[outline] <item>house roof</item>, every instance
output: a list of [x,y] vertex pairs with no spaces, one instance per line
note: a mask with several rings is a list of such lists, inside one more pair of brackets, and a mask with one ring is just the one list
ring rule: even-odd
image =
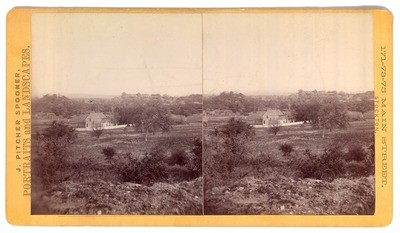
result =
[[269,109],[271,110],[267,110],[264,114],[264,115],[273,116],[281,116],[285,115],[281,110],[277,109]]
[[86,120],[87,118],[98,119],[108,119],[108,118],[105,114],[101,113],[91,113],[87,116]]
[[81,114],[80,115],[76,115],[71,117],[71,122],[84,122],[88,115],[86,113],[85,115]]
[[253,120],[257,119],[261,119],[265,113],[265,111],[256,111],[258,112],[254,112],[250,113],[248,117],[247,118],[247,119],[251,120],[255,119]]

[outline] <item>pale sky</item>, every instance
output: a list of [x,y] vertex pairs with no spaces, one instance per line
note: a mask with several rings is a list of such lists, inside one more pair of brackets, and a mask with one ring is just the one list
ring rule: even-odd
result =
[[351,13],[335,14],[300,13],[298,14],[212,14],[204,15],[204,93],[209,94],[216,94],[222,91],[233,91],[259,94],[296,92],[300,89],[307,90],[317,90],[355,92],[373,91],[372,15]]
[[32,16],[32,91],[34,95],[39,96],[49,93],[64,94],[120,95],[122,92],[131,93],[163,94],[174,95],[202,94],[201,71],[201,16],[193,14],[119,14],[108,13],[98,14],[76,13],[66,14],[39,13]]
[[295,92],[299,89],[308,90],[333,90],[349,92],[361,92],[373,90],[372,16],[368,14],[356,14],[352,13],[334,14],[301,13],[293,14],[203,14],[203,20],[200,14],[119,14],[107,13],[99,14],[77,13],[72,14],[60,13],[37,13],[32,15],[32,93],[35,97],[50,93],[68,95],[119,95],[123,92],[131,93],[166,94],[176,96],[202,93],[202,85],[205,94],[217,94],[223,91],[235,91],[247,94],[262,94]]

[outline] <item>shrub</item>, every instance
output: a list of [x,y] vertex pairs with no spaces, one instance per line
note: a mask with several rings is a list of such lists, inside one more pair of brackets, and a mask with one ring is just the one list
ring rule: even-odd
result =
[[201,176],[202,174],[202,167],[203,163],[202,158],[202,152],[203,148],[202,146],[202,142],[200,138],[196,138],[194,141],[194,143],[193,147],[191,151],[192,156],[190,158],[188,165],[193,174],[193,175],[195,178]]
[[100,139],[98,138],[102,135],[103,131],[102,129],[93,129],[92,133],[90,134],[94,137],[98,137],[96,138]]
[[160,182],[168,180],[167,171],[167,164],[164,163],[164,156],[161,154],[157,154],[153,152],[149,154],[147,152],[144,157],[140,158],[134,156],[130,153],[125,154],[123,159],[118,160],[114,163],[117,167],[117,171],[119,172],[122,182],[132,182],[140,184],[148,185],[152,185],[156,182]]
[[359,145],[355,145],[350,147],[348,152],[345,157],[347,161],[353,161],[351,160],[358,161],[363,161],[366,157],[366,152],[363,148],[363,147]]
[[353,178],[357,177],[361,177],[370,175],[371,169],[366,163],[358,161],[354,161],[354,160],[346,163],[346,171],[348,176]]
[[291,155],[290,154],[293,150],[293,146],[289,144],[285,143],[279,146],[281,147],[279,148],[283,153],[284,157],[285,156]]
[[[203,145],[206,156],[205,156],[203,161],[206,168],[203,172],[205,180],[205,186],[210,187],[232,180],[240,175],[237,172],[241,166],[246,166],[246,160],[248,151],[248,142],[252,139],[255,134],[255,131],[253,127],[239,119],[231,118],[228,123],[213,130],[205,139],[206,143]],[[200,153],[200,147],[199,150],[199,155]]]
[[103,148],[102,153],[106,158],[106,160],[110,160],[114,157],[115,153],[115,149],[111,147],[105,147],[107,148]]
[[68,161],[69,153],[68,149],[71,144],[73,144],[77,136],[74,128],[61,122],[54,121],[49,127],[44,129],[42,133],[38,133],[35,141],[37,141],[39,150],[38,157],[34,160],[33,171],[40,179],[40,180],[44,186],[49,186],[58,183],[67,179],[71,176],[69,173],[71,169],[71,165]]
[[271,126],[268,130],[269,133],[275,135],[277,135],[280,130],[280,126]]
[[298,167],[300,174],[301,178],[311,178],[324,180],[329,181],[333,181],[334,179],[345,175],[345,171],[344,164],[342,157],[343,157],[343,153],[337,148],[332,148],[330,149],[325,149],[324,153],[319,156],[311,153],[311,151],[307,149],[304,154],[305,159],[299,161]]
[[375,151],[374,144],[373,144],[368,147],[368,150],[364,150],[361,146],[358,145],[350,147],[349,151],[348,152],[345,157],[346,161],[347,161],[346,165],[346,169],[348,176],[353,177],[357,177],[373,175],[375,172]]
[[175,165],[168,167],[167,166],[166,173],[167,171],[169,181],[175,182],[186,181],[191,180],[195,178],[193,173],[190,169],[185,166],[180,166],[182,165],[175,164]]
[[168,159],[168,163],[169,165],[173,165],[178,164],[176,165],[181,165],[181,166],[186,164],[188,160],[186,153],[183,149],[181,149],[172,153],[171,157]]

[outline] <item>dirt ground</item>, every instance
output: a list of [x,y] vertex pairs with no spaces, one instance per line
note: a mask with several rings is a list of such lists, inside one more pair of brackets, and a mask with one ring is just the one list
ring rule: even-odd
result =
[[144,185],[126,182],[124,183],[107,181],[100,179],[94,179],[79,183],[74,181],[66,181],[40,194],[33,197],[33,208],[37,214],[45,213],[48,214],[84,214],[99,215],[110,214],[149,215],[153,214],[168,215],[194,215],[202,214],[202,179],[198,178],[192,181],[173,184],[161,183],[157,183],[149,187]]
[[259,179],[252,177],[246,177],[229,186],[223,186],[215,187],[205,193],[205,214],[254,214],[275,215],[279,214],[292,215],[319,215],[323,214],[334,215],[343,215],[362,214],[369,215],[374,213],[374,177],[369,177],[352,180],[346,179],[337,179],[331,183],[320,180],[310,179],[300,179],[296,180],[281,176],[267,179]]

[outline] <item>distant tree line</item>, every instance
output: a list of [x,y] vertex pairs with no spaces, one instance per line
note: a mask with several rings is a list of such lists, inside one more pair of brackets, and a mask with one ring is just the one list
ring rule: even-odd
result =
[[[218,110],[230,110],[235,113],[239,113],[245,115],[257,111],[262,111],[268,109],[292,109],[294,105],[298,106],[302,101],[307,100],[307,106],[301,109],[298,108],[297,111],[302,111],[307,112],[316,106],[312,105],[315,104],[314,100],[319,100],[334,96],[348,111],[355,111],[363,113],[373,110],[373,101],[374,93],[371,91],[355,94],[350,94],[342,92],[330,91],[332,92],[318,91],[307,91],[299,90],[297,93],[289,95],[250,96],[247,96],[241,93],[232,92],[223,92],[218,95],[209,96],[205,96],[203,101],[205,109],[209,111],[220,109]],[[303,114],[299,113],[299,117]]]
[[111,99],[101,98],[87,99],[89,98],[70,98],[60,95],[45,95],[40,98],[34,98],[32,101],[32,110],[33,114],[41,112],[44,113],[52,113],[59,117],[69,118],[74,115],[83,114],[90,112],[111,112],[118,107],[120,109],[126,106],[141,106],[142,103],[154,100],[158,100],[162,105],[166,107],[171,114],[182,115],[187,116],[195,114],[201,114],[202,110],[202,95],[192,95],[180,97],[174,97],[166,95],[161,95],[133,94],[122,93],[122,95]]

